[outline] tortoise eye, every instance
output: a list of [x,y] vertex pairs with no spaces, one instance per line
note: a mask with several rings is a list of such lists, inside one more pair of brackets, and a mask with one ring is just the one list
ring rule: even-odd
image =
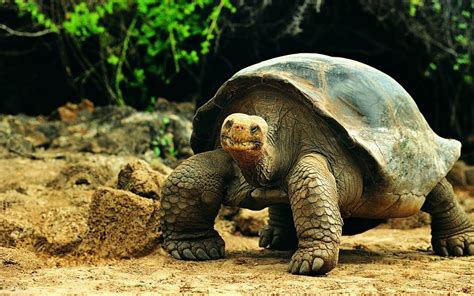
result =
[[256,125],[253,126],[252,125],[250,130],[252,134],[256,133],[259,129],[260,128]]

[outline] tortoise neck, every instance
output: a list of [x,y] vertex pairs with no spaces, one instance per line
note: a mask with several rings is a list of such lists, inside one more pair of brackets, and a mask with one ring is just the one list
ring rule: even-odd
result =
[[242,152],[238,153],[229,152],[236,162],[247,182],[256,187],[260,187],[265,186],[269,187],[273,185],[277,166],[276,165],[274,147],[265,143],[258,154]]

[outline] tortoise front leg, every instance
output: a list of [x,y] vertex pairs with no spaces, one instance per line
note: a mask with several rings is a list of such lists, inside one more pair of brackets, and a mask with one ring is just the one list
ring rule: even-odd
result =
[[231,158],[225,151],[220,149],[199,154],[190,158],[177,167],[168,177],[162,192],[160,218],[164,241],[163,247],[176,259],[203,260],[216,259],[224,257],[224,241],[214,229],[214,221],[220,208],[225,191],[225,184],[231,177],[234,171]]
[[343,222],[339,211],[336,181],[329,168],[326,160],[323,156],[316,154],[310,154],[303,157],[297,164],[288,182],[288,193],[293,214],[294,222],[299,243],[297,251],[292,256],[288,271],[294,274],[325,274],[337,265],[340,240]]

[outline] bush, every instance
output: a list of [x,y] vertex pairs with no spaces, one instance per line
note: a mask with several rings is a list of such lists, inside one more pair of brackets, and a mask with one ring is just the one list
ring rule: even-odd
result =
[[66,69],[71,69],[68,64],[71,59],[80,65],[80,74],[69,73],[75,84],[81,85],[92,80],[96,85],[107,92],[111,100],[122,106],[137,99],[124,95],[124,90],[138,94],[138,99],[153,103],[156,95],[148,91],[147,82],[159,80],[169,82],[184,68],[188,69],[200,63],[201,58],[209,52],[212,44],[219,32],[219,23],[224,12],[234,12],[235,8],[229,0],[198,0],[194,1],[176,0],[137,0],[71,1],[61,0],[51,4],[47,4],[40,0],[13,0],[21,16],[30,16],[33,22],[58,35],[60,42],[64,47],[69,46],[69,50],[63,50],[63,60]]

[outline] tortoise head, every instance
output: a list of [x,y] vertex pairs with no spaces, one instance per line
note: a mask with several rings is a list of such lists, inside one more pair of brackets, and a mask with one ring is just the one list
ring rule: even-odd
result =
[[240,162],[254,162],[260,159],[262,155],[262,147],[266,144],[268,131],[268,125],[262,117],[249,115],[241,113],[233,113],[224,120],[222,125],[220,138],[222,147],[231,154],[232,157]]

